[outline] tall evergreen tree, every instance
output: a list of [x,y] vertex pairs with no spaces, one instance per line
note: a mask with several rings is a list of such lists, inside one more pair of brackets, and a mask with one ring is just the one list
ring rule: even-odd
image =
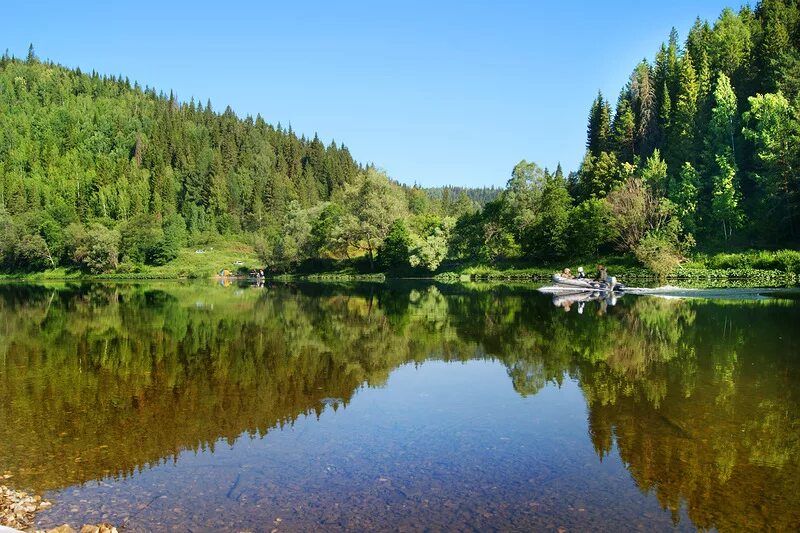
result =
[[636,129],[634,114],[631,103],[629,90],[622,90],[618,98],[617,104],[611,129],[612,140],[614,149],[618,156],[619,161],[632,163],[634,159],[636,144]]
[[587,133],[587,149],[592,155],[597,156],[601,153],[610,149],[611,129],[610,104],[603,98],[602,93],[598,92],[598,95],[592,105],[590,112]]
[[630,89],[633,106],[635,110],[636,132],[636,147],[634,151],[644,157],[650,156],[658,141],[655,88],[650,67],[646,60],[639,63],[631,76]]

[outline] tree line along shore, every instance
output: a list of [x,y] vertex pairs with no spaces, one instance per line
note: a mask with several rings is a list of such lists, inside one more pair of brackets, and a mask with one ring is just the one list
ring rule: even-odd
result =
[[589,108],[585,157],[577,170],[566,172],[559,166],[552,170],[524,160],[514,165],[505,188],[424,187],[401,184],[376,167],[355,162],[345,144],[306,137],[256,116],[239,117],[229,107],[220,112],[209,102],[186,101],[121,77],[89,73],[40,60],[32,47],[24,60],[3,54],[0,63],[0,270],[7,276],[62,277],[206,277],[222,270],[264,269],[268,275],[296,274],[428,276],[526,276],[564,264],[610,262],[621,273],[681,278],[794,280],[800,271],[800,75],[800,8],[788,0],[763,0],[755,8],[725,9],[713,23],[698,19],[682,41],[674,29],[652,58],[636,64],[614,103],[600,93]]

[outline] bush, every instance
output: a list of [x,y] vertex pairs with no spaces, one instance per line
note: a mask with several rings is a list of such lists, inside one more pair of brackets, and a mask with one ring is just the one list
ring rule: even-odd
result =
[[659,233],[651,232],[641,239],[639,243],[634,250],[635,256],[649,269],[660,277],[664,277],[675,269],[680,263],[683,257],[675,240],[671,235],[666,235]]
[[31,272],[42,271],[50,267],[54,266],[45,241],[40,235],[24,235],[18,242],[15,250],[18,268],[21,270]]
[[96,274],[108,272],[115,269],[118,263],[120,236],[118,232],[107,228],[101,224],[95,222],[88,231],[81,227],[72,224],[67,229],[73,241],[71,245],[74,251],[73,258],[78,265],[92,273]]

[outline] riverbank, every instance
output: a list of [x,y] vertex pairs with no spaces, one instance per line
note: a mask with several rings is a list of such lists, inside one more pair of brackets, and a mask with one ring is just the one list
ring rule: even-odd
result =
[[[49,508],[52,504],[50,502],[42,500],[41,496],[32,496],[25,492],[14,490],[4,485],[0,485],[0,526],[4,526],[13,530],[25,530],[32,527],[35,514],[42,510]],[[0,479],[9,479],[11,475],[7,473],[3,475],[0,475]]]
[[[580,265],[591,275],[596,262],[604,264],[610,273],[625,283],[637,282],[654,283],[664,280],[631,258],[622,255],[577,261],[573,260],[533,266],[524,261],[498,261],[493,264],[447,261],[435,272],[420,271],[407,268],[391,269],[383,273],[369,273],[367,264],[357,260],[353,261],[327,264],[302,265],[293,273],[279,275],[274,279],[287,280],[336,281],[382,281],[386,279],[422,278],[448,282],[493,281],[546,282],[565,267],[570,267],[574,273]],[[771,252],[756,251],[733,254],[699,255],[684,263],[666,276],[666,281],[692,285],[699,284],[706,286],[791,286],[800,283],[800,252],[791,251]]]
[[[26,492],[14,490],[4,485],[0,485],[0,533],[11,532],[35,531],[39,533],[77,533],[77,531],[67,524],[55,528],[44,530],[34,529],[34,522],[36,514],[52,507],[51,502],[44,500],[38,495],[30,495]],[[97,525],[87,524],[80,528],[80,533],[118,533],[117,528],[110,524],[102,523]],[[9,474],[0,475],[0,479],[6,480],[13,477]]]
[[[320,281],[365,281],[382,282],[388,279],[435,279],[441,281],[549,281],[553,274],[568,266],[574,271],[582,265],[590,274],[596,263],[604,263],[610,273],[625,283],[636,281],[659,282],[659,277],[629,256],[609,256],[532,265],[522,260],[497,261],[491,264],[466,261],[445,261],[435,273],[404,266],[373,272],[365,257],[339,261],[331,260],[315,260],[300,264],[290,272],[266,274],[269,279],[281,281],[301,280]],[[206,279],[216,278],[221,269],[235,274],[224,278],[232,280],[246,278],[249,271],[263,269],[253,249],[243,245],[230,244],[215,248],[184,249],[174,261],[162,266],[130,265],[122,264],[115,272],[92,274],[62,267],[34,273],[0,274],[0,280],[42,281],[55,280],[98,281]],[[754,250],[739,253],[697,254],[666,276],[666,281],[721,286],[746,284],[750,286],[788,286],[800,283],[800,251],[789,250],[773,251]]]

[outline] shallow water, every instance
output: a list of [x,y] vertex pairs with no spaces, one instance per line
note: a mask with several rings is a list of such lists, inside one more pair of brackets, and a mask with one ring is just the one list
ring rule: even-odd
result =
[[743,529],[797,530],[800,526],[800,304],[782,299],[663,298],[627,295],[615,302],[570,302],[523,287],[417,284],[363,285],[275,285],[262,288],[170,283],[100,285],[0,285],[0,472],[14,475],[6,483],[44,493],[56,505],[38,516],[39,526],[109,521],[130,531],[463,530],[469,531]]

